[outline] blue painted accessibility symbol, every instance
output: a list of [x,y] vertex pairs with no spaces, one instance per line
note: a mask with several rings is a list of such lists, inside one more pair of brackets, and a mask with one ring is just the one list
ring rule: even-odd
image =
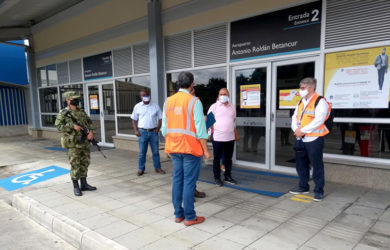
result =
[[51,166],[25,173],[13,176],[0,180],[0,186],[9,191],[11,191],[28,186],[50,179],[69,173],[70,171],[66,169],[54,165]]

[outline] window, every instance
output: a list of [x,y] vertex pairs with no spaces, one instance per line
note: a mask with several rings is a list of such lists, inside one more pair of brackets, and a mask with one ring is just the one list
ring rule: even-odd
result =
[[43,88],[39,89],[40,102],[41,112],[44,113],[59,113],[57,101],[58,99],[58,94],[56,86],[55,88]]
[[117,117],[118,130],[118,134],[128,134],[126,135],[134,134],[134,130],[132,125],[132,121],[130,117]]
[[55,122],[56,118],[56,115],[41,115],[42,126],[45,127],[54,127]]
[[40,87],[44,87],[48,86],[47,76],[46,71],[46,67],[42,67],[37,70],[37,74],[38,86]]
[[141,101],[139,94],[141,90],[146,88],[150,90],[150,76],[143,76],[139,77],[130,77],[118,79],[116,81],[116,87],[117,109],[117,114],[131,114],[135,105],[136,104]]
[[47,69],[48,83],[49,86],[57,85],[58,83],[57,69],[56,64],[52,64],[54,65],[49,65],[45,68]]
[[118,134],[134,135],[134,132],[130,116],[132,113],[134,107],[137,103],[141,101],[139,94],[141,90],[146,89],[150,90],[150,76],[138,76],[136,77],[129,77],[117,79],[115,80],[116,88],[117,116]]
[[381,158],[390,159],[390,124],[355,123],[334,123],[331,133],[326,136],[324,149],[324,153],[338,154],[355,156]]
[[[218,93],[221,88],[226,88],[227,84],[227,77],[226,68],[225,67],[221,68],[213,68],[209,69],[197,70],[189,71],[194,75],[195,89],[195,95],[200,98],[204,109],[204,113],[207,113],[209,107],[214,103],[215,103],[218,96]],[[168,96],[170,96],[177,92],[178,88],[177,83],[178,76],[180,72],[173,73],[167,73],[167,88]]]
[[42,126],[45,127],[54,127],[55,120],[56,116],[59,111],[58,108],[58,92],[57,87],[53,87],[49,88],[43,88],[39,89],[39,93],[41,117]]

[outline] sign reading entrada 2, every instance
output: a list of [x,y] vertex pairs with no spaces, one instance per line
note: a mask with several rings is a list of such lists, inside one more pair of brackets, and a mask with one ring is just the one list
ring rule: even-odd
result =
[[111,52],[106,52],[104,53],[84,58],[83,60],[84,72],[84,79],[87,80],[92,80],[104,78],[112,77],[112,57]]
[[267,56],[316,50],[320,49],[321,25],[321,1],[315,2],[286,9],[274,12],[237,21],[231,23],[231,36],[230,59],[233,61],[258,58]]

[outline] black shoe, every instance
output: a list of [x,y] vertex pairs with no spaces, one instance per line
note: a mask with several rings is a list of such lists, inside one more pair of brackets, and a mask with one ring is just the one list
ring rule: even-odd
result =
[[74,192],[75,196],[82,196],[82,193],[79,186],[78,180],[73,180]]
[[195,188],[194,197],[198,198],[202,198],[206,197],[206,196],[205,192],[201,192],[196,189]]
[[225,182],[230,184],[235,185],[237,184],[237,180],[236,182],[232,177],[225,177]]
[[138,176],[142,176],[144,173],[144,171],[142,170],[138,170],[137,175]]
[[318,201],[316,202],[322,201],[323,197],[323,194],[317,193],[315,193],[313,200],[314,201]]
[[215,181],[216,185],[221,186],[225,185],[224,184],[220,178],[215,178]]
[[294,194],[307,194],[309,193],[309,189],[304,189],[299,187],[294,189],[293,189],[289,191],[289,193]]
[[81,190],[84,191],[93,191],[97,189],[96,187],[91,186],[87,183],[86,178],[82,178],[80,179],[81,185]]

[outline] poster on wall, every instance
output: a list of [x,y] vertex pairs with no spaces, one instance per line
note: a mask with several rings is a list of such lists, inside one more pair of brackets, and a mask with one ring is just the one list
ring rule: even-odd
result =
[[324,82],[325,96],[328,101],[332,103],[332,108],[337,109],[356,109],[379,108],[388,108],[389,100],[389,84],[390,78],[388,70],[388,53],[390,50],[390,45],[384,47],[380,47],[347,51],[326,54],[325,59],[325,77]]
[[230,57],[231,61],[251,59],[268,56],[273,56],[281,54],[293,53],[311,51],[320,49],[321,26],[322,4],[322,0],[282,10],[241,20],[237,21],[231,23],[230,42]]
[[282,89],[284,90],[279,90],[279,109],[295,109],[296,105],[297,105],[301,98],[299,94],[299,89]]
[[90,107],[91,110],[98,110],[99,108],[98,99],[98,95],[89,95]]
[[84,76],[84,78],[86,81],[112,77],[112,57],[111,52],[107,52],[105,53],[83,58]]
[[260,108],[261,94],[261,85],[259,84],[253,84],[249,85],[241,85],[240,88],[240,108],[243,109],[258,109]]

